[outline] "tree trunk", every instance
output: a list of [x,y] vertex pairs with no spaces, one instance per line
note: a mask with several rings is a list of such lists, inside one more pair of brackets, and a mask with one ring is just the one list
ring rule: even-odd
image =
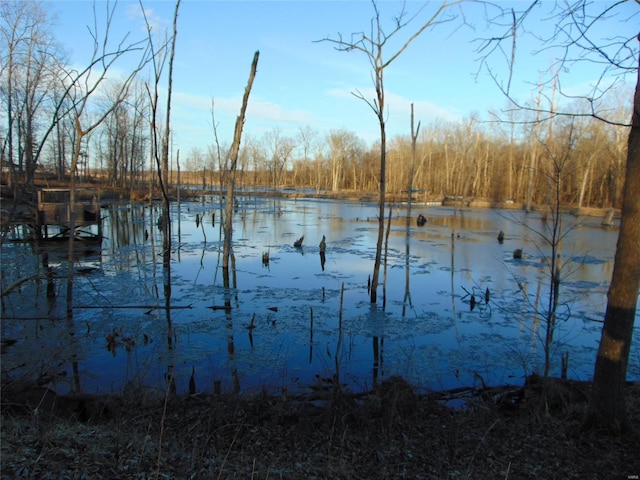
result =
[[[377,288],[379,280],[379,276],[382,253],[382,248],[385,228],[384,219],[386,199],[386,135],[384,118],[383,101],[380,101],[379,119],[381,136],[380,169],[379,192],[378,234],[377,239],[373,275],[371,284],[370,299],[371,303],[377,303]],[[380,88],[379,92],[384,91]]]
[[533,144],[531,153],[530,154],[530,160],[527,179],[527,186],[525,200],[525,211],[530,212],[532,208],[532,204],[534,192],[535,173],[537,166],[537,148],[539,140],[538,136],[540,124],[540,116],[541,90],[541,86],[539,86],[539,92],[537,100],[536,112],[536,120],[532,137]]
[[590,156],[585,167],[581,182],[580,182],[577,205],[578,213],[583,206],[584,199],[587,188],[587,184],[590,173],[591,172],[592,164],[595,154]]
[[73,295],[74,273],[74,265],[75,227],[75,218],[76,214],[75,195],[76,191],[75,172],[80,152],[81,144],[85,134],[81,127],[80,120],[76,116],[75,123],[75,134],[76,136],[74,145],[72,161],[70,171],[70,178],[69,189],[70,193],[69,204],[69,234],[67,264],[68,273],[67,276],[66,301],[66,317],[68,321],[73,321]]
[[587,427],[601,428],[616,433],[627,429],[627,419],[625,399],[625,382],[640,281],[640,70],[639,68],[634,100],[631,130],[629,134],[626,175],[623,194],[622,217],[607,305],[601,339],[596,361],[592,396],[586,422]]
[[257,69],[259,54],[256,50],[252,63],[248,82],[244,94],[240,112],[236,120],[234,133],[234,137],[229,156],[230,161],[229,170],[226,175],[226,206],[224,224],[223,229],[224,233],[223,254],[223,280],[225,289],[230,287],[229,274],[229,260],[232,256],[231,252],[232,242],[232,222],[234,198],[234,191],[235,175],[241,140],[243,126],[250,93]]

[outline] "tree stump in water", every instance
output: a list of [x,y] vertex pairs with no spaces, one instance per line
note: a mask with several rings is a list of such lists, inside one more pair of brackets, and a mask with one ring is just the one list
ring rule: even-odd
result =
[[605,215],[605,216],[602,222],[602,225],[607,227],[612,226],[614,217],[614,209],[609,209]]

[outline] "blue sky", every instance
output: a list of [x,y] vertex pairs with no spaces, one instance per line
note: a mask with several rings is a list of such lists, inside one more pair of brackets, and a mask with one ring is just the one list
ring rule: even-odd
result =
[[[215,113],[221,142],[230,142],[254,52],[260,50],[258,71],[251,95],[244,134],[257,138],[276,128],[284,135],[295,136],[300,128],[308,126],[323,135],[335,129],[348,129],[369,143],[378,139],[378,121],[367,104],[351,95],[356,90],[373,99],[371,69],[366,56],[358,52],[338,52],[331,43],[315,41],[369,30],[373,11],[371,2],[366,0],[348,1],[243,1],[183,0],[179,14],[173,92],[173,115],[174,147],[186,156],[193,147],[203,149],[214,143],[211,116],[211,99],[215,99]],[[473,112],[486,119],[488,110],[498,111],[506,107],[507,101],[484,69],[479,72],[478,40],[504,31],[490,26],[485,19],[486,10],[478,4],[466,3],[451,12],[464,15],[468,25],[462,26],[459,19],[426,31],[384,71],[388,108],[388,135],[409,135],[410,104],[415,103],[416,120],[423,123],[464,120]],[[85,26],[93,24],[93,1],[57,1],[48,3],[58,20],[53,33],[69,52],[72,65],[86,65],[90,56],[91,39]],[[523,102],[533,97],[540,71],[547,70],[557,57],[557,51],[547,50],[534,54],[541,46],[531,35],[523,35],[518,41],[516,72],[512,85],[516,97]],[[112,34],[113,40],[121,39],[128,31],[130,40],[146,38],[138,1],[118,2]],[[568,92],[584,92],[597,78],[603,68],[593,65],[579,65],[564,73],[563,88]],[[439,2],[431,2],[418,14],[423,2],[407,1],[407,13],[419,15],[388,46],[388,56],[427,20]],[[171,1],[147,1],[142,2],[155,31],[170,31],[175,3]],[[637,29],[639,8],[631,1],[621,9],[625,22],[613,20],[605,25],[604,31],[633,35]],[[529,29],[537,35],[549,35],[556,22],[545,20],[554,3],[544,1],[533,12]],[[403,3],[384,0],[378,3],[383,27],[389,29]],[[490,64],[504,81],[508,73],[502,58],[495,56]],[[501,6],[523,9],[528,1],[500,2]],[[99,0],[96,4],[100,23],[108,3]],[[127,63],[118,66],[126,71]]]

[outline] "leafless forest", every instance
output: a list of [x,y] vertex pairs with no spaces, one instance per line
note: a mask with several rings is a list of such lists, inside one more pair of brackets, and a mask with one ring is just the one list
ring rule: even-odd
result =
[[[436,122],[423,126],[417,139],[415,165],[411,166],[411,132],[387,141],[387,192],[394,195],[408,188],[411,171],[418,201],[450,196],[519,202],[528,206],[548,204],[553,181],[561,182],[561,203],[578,207],[620,208],[624,181],[630,110],[628,90],[610,91],[600,99],[599,109],[608,111],[608,123],[589,116],[565,116],[540,113],[555,111],[554,96],[542,95],[532,100],[529,110],[497,106],[496,113],[475,114],[459,122]],[[13,185],[33,186],[36,173],[60,180],[69,179],[76,133],[73,115],[68,115],[87,88],[76,81],[88,72],[72,72],[49,27],[46,13],[35,4],[3,2],[2,44],[3,62],[0,93],[4,118],[1,126],[3,181]],[[345,127],[324,134],[309,126],[292,135],[285,135],[278,125],[258,137],[248,132],[238,157],[236,186],[259,186],[280,189],[293,186],[332,191],[351,190],[377,192],[379,185],[379,145],[369,144]],[[142,81],[134,77],[118,82],[104,80],[100,93],[100,110],[110,112],[101,123],[83,139],[76,172],[80,179],[133,190],[144,189],[154,180],[149,96]],[[222,185],[221,173],[227,169],[229,145],[218,141],[212,130],[210,148],[183,152],[170,148],[170,184],[190,184],[205,188]],[[141,64],[146,63],[144,45],[133,43],[121,52],[142,57]],[[565,110],[586,111],[576,99],[574,108],[568,108],[564,98]]]

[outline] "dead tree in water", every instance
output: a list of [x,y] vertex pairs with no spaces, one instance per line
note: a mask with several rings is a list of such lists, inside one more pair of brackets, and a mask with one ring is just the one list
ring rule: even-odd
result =
[[[410,283],[410,242],[412,207],[413,181],[414,177],[414,171],[416,155],[416,145],[421,123],[419,121],[416,128],[414,128],[414,105],[412,102],[411,107],[411,157],[410,170],[407,188],[407,214],[406,218],[405,273],[405,293],[403,301],[402,316],[405,316],[407,304],[411,306]],[[426,222],[424,215],[419,214],[417,221],[417,226],[423,226]]]
[[224,233],[223,254],[223,281],[225,289],[230,287],[229,276],[229,259],[231,255],[232,245],[232,221],[234,202],[234,193],[235,175],[242,133],[249,96],[256,73],[259,56],[259,51],[256,51],[254,55],[247,85],[244,94],[240,113],[236,119],[233,142],[229,154],[230,165],[226,177],[226,184],[227,194],[224,223],[223,228]]
[[320,41],[332,42],[337,50],[347,52],[355,51],[363,53],[368,59],[372,68],[372,74],[376,95],[374,99],[368,99],[361,91],[355,91],[353,95],[367,103],[377,117],[380,130],[380,164],[379,187],[378,232],[373,274],[370,291],[370,303],[377,303],[377,290],[379,278],[385,228],[386,180],[386,121],[384,77],[385,69],[405,51],[410,44],[426,30],[440,24],[453,21],[457,18],[455,14],[449,14],[450,9],[459,2],[444,1],[441,5],[437,6],[427,20],[404,42],[387,58],[384,54],[389,44],[389,40],[410,24],[424,9],[419,10],[417,14],[409,17],[403,3],[401,11],[394,17],[392,30],[388,33],[383,27],[378,2],[372,0],[374,14],[370,24],[370,34],[360,32],[352,34],[347,41],[341,34],[337,39],[325,38]]
[[[174,12],[173,25],[173,34],[171,38],[170,51],[167,51],[167,45],[163,45],[156,51],[152,35],[152,31],[143,7],[142,12],[147,27],[149,47],[151,52],[153,71],[153,91],[147,83],[147,91],[150,98],[151,110],[151,129],[152,139],[151,143],[152,155],[156,163],[158,179],[162,195],[162,213],[160,225],[163,237],[163,284],[165,304],[165,312],[167,323],[167,342],[170,349],[173,344],[171,310],[171,230],[170,203],[168,193],[168,166],[171,104],[173,65],[175,53],[175,43],[177,35],[177,22],[180,0],[177,0]],[[159,105],[159,86],[162,75],[162,68],[168,58],[169,64],[165,125],[165,129],[162,135],[158,135],[158,127],[157,116]],[[169,365],[169,385],[175,385],[173,374],[173,365]]]

